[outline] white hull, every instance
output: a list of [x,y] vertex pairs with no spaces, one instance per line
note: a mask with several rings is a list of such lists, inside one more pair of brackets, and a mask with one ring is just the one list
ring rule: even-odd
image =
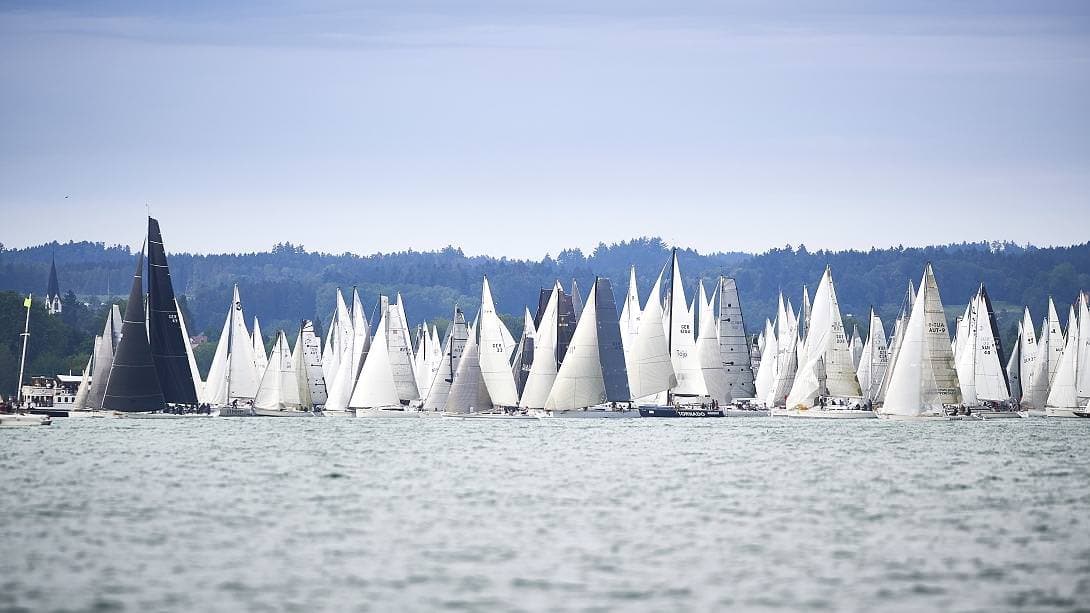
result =
[[407,410],[399,408],[369,408],[367,409],[355,409],[355,417],[360,418],[407,418],[416,419],[421,416],[421,412],[416,410]]
[[470,419],[505,420],[536,420],[540,418],[536,415],[530,414],[484,413],[478,413],[473,412],[461,414],[449,413],[444,415],[449,418]]
[[12,427],[35,426],[50,425],[52,422],[51,418],[45,415],[17,414],[0,414],[0,427]]
[[1028,417],[1028,412],[1006,411],[999,411],[975,410],[971,413],[970,417],[983,420],[1006,419]]
[[355,415],[352,411],[342,410],[330,410],[322,409],[321,412],[322,416],[327,417],[351,417]]
[[547,418],[603,419],[632,418],[640,418],[640,413],[638,409],[618,409],[590,407],[586,409],[562,410],[545,410],[532,412],[537,416]]
[[70,410],[68,414],[68,418],[111,418],[119,416],[111,411],[85,410]]
[[1028,417],[1046,417],[1048,413],[1044,410],[1038,409],[1029,409],[1026,413]]
[[1074,413],[1078,412],[1082,412],[1086,410],[1082,408],[1063,408],[1047,407],[1044,414],[1048,417],[1071,418],[1080,417]]
[[272,417],[313,417],[317,415],[316,413],[301,410],[289,409],[282,410],[276,409],[267,409],[255,408],[254,412],[257,416]]
[[807,418],[816,419],[872,419],[877,417],[876,413],[871,410],[859,409],[847,409],[814,407],[809,409],[785,408],[775,408],[770,411],[770,416],[777,417]]
[[137,412],[131,413],[119,413],[116,417],[131,419],[177,419],[200,418],[207,418],[217,416],[218,412],[208,413],[193,413],[179,414],[152,412],[145,413]]
[[727,408],[723,408],[724,417],[765,417],[770,416],[770,411],[762,409],[749,409]]
[[877,417],[881,419],[896,421],[959,421],[963,419],[963,416],[928,415],[923,415],[911,416],[888,414],[878,413]]

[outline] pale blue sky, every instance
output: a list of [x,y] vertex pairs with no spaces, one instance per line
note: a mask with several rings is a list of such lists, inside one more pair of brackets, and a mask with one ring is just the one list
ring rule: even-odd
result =
[[787,243],[839,248],[996,239],[1059,245],[1088,240],[1090,230],[1090,2],[787,2],[645,2],[633,1],[453,2],[254,2],[236,3],[78,2],[0,3],[0,241],[11,247],[72,238],[136,244],[142,239],[145,201],[162,221],[169,249],[208,252],[264,249],[285,239],[324,251],[372,252],[460,245],[469,253],[534,257],[565,248],[652,234],[702,250],[759,250]]

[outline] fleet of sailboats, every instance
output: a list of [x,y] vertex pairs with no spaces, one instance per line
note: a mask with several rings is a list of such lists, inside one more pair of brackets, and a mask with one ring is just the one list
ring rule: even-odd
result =
[[470,324],[457,305],[441,343],[436,325],[410,327],[402,296],[380,296],[369,319],[355,287],[349,303],[338,288],[324,344],[309,320],[301,320],[293,345],[286,330],[277,330],[268,352],[257,317],[248,331],[239,287],[236,283],[206,379],[200,377],[181,308],[174,292],[159,222],[149,217],[145,252],[140,251],[125,312],[113,305],[84,368],[71,415],[165,417],[210,416],[260,416],[451,417],[493,419],[657,417],[713,417],[751,415],[830,418],[938,419],[1020,417],[1030,411],[1051,416],[1086,416],[1090,396],[1090,309],[1085,292],[1072,304],[1065,332],[1051,298],[1038,335],[1028,308],[1023,311],[1015,343],[1005,364],[994,306],[983,283],[971,297],[950,336],[934,270],[927,264],[917,290],[911,281],[888,338],[882,320],[872,307],[862,334],[858,322],[847,335],[831,268],[826,268],[812,295],[804,286],[799,313],[781,291],[774,320],[767,320],[753,343],[746,334],[737,283],[727,276],[698,281],[689,300],[676,249],[641,302],[635,266],[630,269],[627,287],[618,306],[611,280],[597,276],[584,298],[574,280],[568,292],[557,282],[540,292],[535,316],[526,308],[518,341],[500,316],[488,277],[482,278],[480,309]]

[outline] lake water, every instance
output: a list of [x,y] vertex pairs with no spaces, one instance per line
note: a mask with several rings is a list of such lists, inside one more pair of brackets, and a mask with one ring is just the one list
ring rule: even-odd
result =
[[686,611],[723,609],[938,610],[1069,610],[1090,605],[1090,420],[1027,419],[991,422],[909,423],[878,421],[830,422],[788,419],[463,421],[449,420],[315,419],[57,420],[51,428],[0,430],[0,610],[196,611],[207,610],[594,610]]

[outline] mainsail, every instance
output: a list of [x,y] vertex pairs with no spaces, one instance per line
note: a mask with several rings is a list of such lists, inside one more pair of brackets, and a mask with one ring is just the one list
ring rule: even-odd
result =
[[559,305],[561,298],[561,291],[557,283],[550,294],[537,327],[535,336],[533,361],[520,402],[521,406],[531,408],[543,408],[558,371],[558,361]]
[[1090,357],[1090,315],[1085,294],[1080,294],[1077,305],[1071,307],[1068,322],[1065,345],[1047,398],[1046,407],[1067,410],[1081,410],[1090,396],[1090,381],[1087,381]]
[[974,405],[981,401],[1007,401],[1010,397],[1006,372],[1000,360],[1001,348],[994,312],[985,287],[982,283],[969,305],[961,323],[962,328],[955,355],[956,367],[961,388],[963,402]]
[[310,410],[325,404],[327,397],[326,386],[322,366],[322,354],[320,342],[314,331],[313,323],[308,320],[303,320],[300,327],[300,331],[294,348],[292,358],[297,378],[298,393],[301,407]]
[[698,283],[697,305],[699,312],[696,349],[708,395],[722,404],[730,403],[730,393],[719,344],[718,318],[714,316],[714,303],[720,288],[717,282],[709,299],[701,279]]
[[533,364],[535,327],[532,317],[527,307],[524,314],[524,328],[520,339],[512,358],[511,367],[512,373],[516,386],[516,396],[520,398],[524,390],[526,381]]
[[899,349],[890,364],[890,381],[881,413],[902,416],[914,416],[942,414],[945,405],[961,403],[961,394],[943,308],[938,288],[931,265],[927,264]]
[[462,310],[456,306],[454,312],[454,316],[448,330],[442,358],[439,362],[439,366],[429,387],[429,393],[423,408],[429,411],[444,411],[457,368],[468,338],[468,331]]
[[144,254],[142,250],[137,258],[136,269],[122,324],[121,338],[117,346],[106,384],[102,405],[102,409],[126,412],[147,411],[156,411],[164,408],[165,402],[148,341],[144,308],[142,276]]
[[719,318],[718,326],[720,358],[726,379],[728,395],[721,399],[717,398],[720,403],[755,397],[756,392],[748,340],[746,336],[738,289],[735,279],[728,277],[721,277],[719,283]]
[[122,327],[122,319],[118,305],[114,304],[110,307],[102,334],[95,346],[94,363],[85,408],[89,410],[96,410],[102,408],[102,400],[117,344],[120,340]]
[[760,362],[755,380],[755,397],[763,404],[771,407],[774,403],[774,390],[776,375],[778,344],[775,334],[775,330],[771,321],[767,319],[762,337]]
[[383,313],[377,326],[375,335],[370,344],[370,348],[365,359],[347,406],[356,409],[388,407],[400,407],[401,404],[391,366],[386,334],[386,317]]
[[489,391],[482,373],[477,335],[480,329],[480,322],[479,317],[470,328],[470,333],[465,345],[448,397],[445,412],[461,414],[487,411],[493,408],[493,402],[489,395]]
[[300,405],[300,388],[298,384],[298,376],[290,347],[285,332],[279,331],[255,397],[254,405],[259,408],[273,410],[297,409]]
[[696,397],[707,395],[708,391],[701,370],[701,366],[696,347],[694,324],[685,295],[676,249],[674,249],[671,263],[672,273],[669,299],[670,309],[668,316],[668,335],[667,339],[672,363],[677,382],[670,392],[671,396]]
[[881,384],[888,366],[889,356],[883,322],[871,307],[869,322],[869,332],[867,340],[861,352],[857,376],[863,397],[871,402],[876,401]]
[[255,369],[259,378],[262,377],[269,362],[268,354],[266,351],[264,339],[260,327],[258,318],[254,315],[253,322],[253,327],[251,333],[251,340],[253,347]]
[[413,355],[410,339],[410,334],[401,295],[397,293],[396,302],[387,306],[386,330],[386,340],[392,370],[399,397],[403,404],[407,404],[420,398],[413,366]]
[[664,392],[678,384],[671,361],[669,347],[664,328],[661,295],[662,278],[665,273],[664,266],[652,288],[642,311],[639,328],[628,364],[628,375],[631,394],[634,399],[640,400]]
[[499,317],[494,303],[487,277],[482,280],[482,297],[478,328],[479,343],[475,350],[478,356],[480,373],[487,388],[492,404],[505,407],[517,407],[519,398],[514,373],[509,359],[515,347],[507,344],[511,337],[505,325]]
[[802,406],[812,407],[819,396],[856,397],[861,395],[860,387],[855,373],[855,367],[844,329],[836,293],[831,274],[831,268],[827,266],[816,290],[811,313],[810,326],[805,343],[806,362],[800,366],[785,404],[790,407]]
[[232,302],[226,317],[206,383],[207,402],[222,406],[237,400],[249,400],[254,397],[259,383],[254,360],[252,339],[246,328],[245,318],[237,284],[233,288]]
[[148,217],[148,279],[147,316],[150,350],[165,401],[172,404],[197,405],[198,399],[195,377],[188,354],[189,340],[184,331],[172,284],[163,241],[158,221]]
[[1023,389],[1022,404],[1028,408],[1040,410],[1045,409],[1053,377],[1059,365],[1063,350],[1064,339],[1059,319],[1053,299],[1049,297],[1046,316],[1042,323],[1041,333],[1037,340],[1034,360],[1028,382],[1023,379],[1022,383]]

